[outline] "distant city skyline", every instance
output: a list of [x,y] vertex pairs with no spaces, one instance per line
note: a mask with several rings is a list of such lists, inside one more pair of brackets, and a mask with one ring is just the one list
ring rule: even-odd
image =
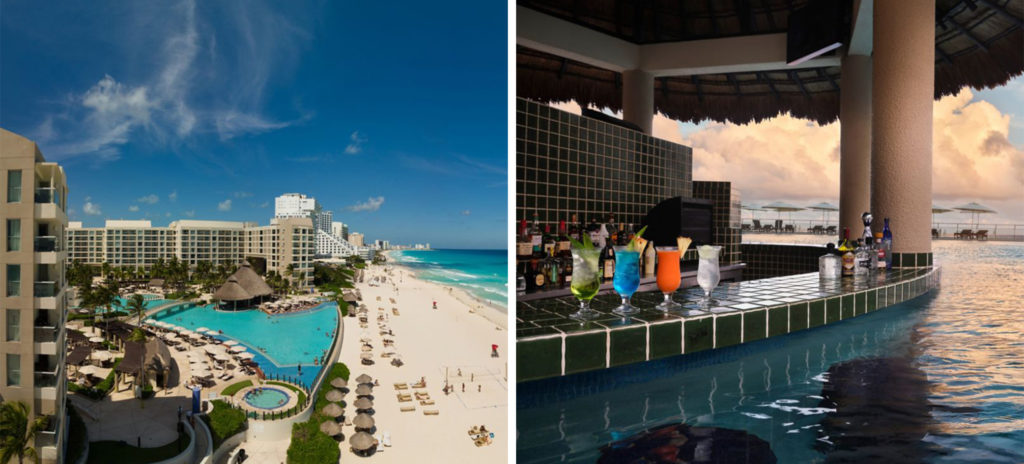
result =
[[36,141],[47,158],[61,163],[68,172],[70,219],[98,227],[106,219],[149,219],[162,226],[178,218],[269,222],[275,196],[291,191],[315,197],[339,220],[370,238],[410,244],[428,242],[439,248],[505,248],[507,244],[507,78],[506,49],[505,5],[475,3],[453,4],[411,4],[397,10],[382,4],[279,5],[271,2],[212,4],[184,0],[171,4],[127,3],[71,4],[43,11],[28,4],[6,4],[0,22],[3,32],[0,126]]

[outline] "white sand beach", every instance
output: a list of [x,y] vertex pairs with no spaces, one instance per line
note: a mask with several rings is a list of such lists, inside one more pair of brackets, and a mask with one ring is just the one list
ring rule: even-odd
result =
[[[373,390],[376,430],[373,435],[390,437],[390,447],[381,445],[373,456],[364,459],[380,462],[504,462],[510,441],[507,423],[508,394],[507,371],[507,319],[500,309],[485,306],[464,292],[416,279],[406,268],[370,265],[364,283],[356,284],[363,296],[362,304],[368,308],[366,329],[361,327],[357,317],[346,318],[341,360],[350,367],[352,379],[364,373],[380,382]],[[391,364],[392,357],[381,357],[385,350],[380,324],[390,329],[394,348],[404,365],[397,367]],[[494,435],[493,444],[477,447],[467,431],[482,425]],[[368,337],[374,364],[367,366],[361,364],[360,357],[363,352],[361,337]],[[430,396],[425,405],[416,400],[399,402],[398,393],[414,396],[416,392],[425,392]],[[346,411],[349,422],[355,415],[355,393],[348,393]],[[353,459],[347,440],[341,442],[342,460]],[[443,392],[446,376],[454,390],[448,396]],[[415,390],[412,386],[422,378],[426,379],[426,388]],[[387,283],[379,285],[370,282],[377,277],[386,277]],[[343,428],[346,438],[355,433],[352,425]],[[498,357],[491,357],[491,344],[498,345]],[[409,389],[395,390],[394,383],[406,383]],[[416,410],[404,412],[400,408],[414,406]],[[436,410],[438,415],[425,415],[424,411]],[[432,309],[435,300],[439,309]]]

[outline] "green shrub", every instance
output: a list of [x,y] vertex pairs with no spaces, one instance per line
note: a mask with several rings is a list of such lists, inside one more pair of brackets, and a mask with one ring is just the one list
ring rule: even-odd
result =
[[116,368],[120,363],[123,358],[116,358],[113,364],[111,371],[105,379],[95,386],[95,390],[97,390],[102,393],[101,397],[104,396],[112,390],[114,386],[116,374]]
[[226,396],[231,396],[233,395],[242,389],[253,385],[252,380],[245,380],[231,385],[222,390],[221,395]]
[[343,363],[335,363],[326,376],[321,387],[317,393],[314,407],[317,412],[327,405],[326,393],[334,387],[330,387],[330,382],[334,379],[339,377],[349,381],[350,372],[347,366]]
[[293,424],[292,438],[291,443],[287,451],[287,463],[292,464],[318,464],[330,462],[338,462],[340,458],[340,450],[338,445],[332,437],[319,430],[319,422],[311,421]]
[[214,449],[220,446],[223,441],[244,429],[246,418],[245,414],[242,410],[232,407],[227,403],[221,400],[212,400],[213,409],[207,416],[203,416],[210,428],[213,435],[214,443]]

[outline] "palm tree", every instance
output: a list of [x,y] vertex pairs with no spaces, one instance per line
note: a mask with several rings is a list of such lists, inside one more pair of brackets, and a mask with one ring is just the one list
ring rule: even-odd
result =
[[109,323],[109,317],[114,307],[120,307],[121,305],[117,298],[119,293],[119,287],[116,282],[109,282],[105,285],[100,285],[92,287],[83,297],[83,305],[91,309],[95,316],[97,308],[102,307],[106,309],[103,317],[108,329]]
[[17,463],[23,463],[26,457],[38,464],[40,460],[38,453],[31,445],[34,441],[35,435],[46,428],[48,421],[46,417],[38,417],[30,423],[28,406],[22,402],[3,402],[0,406],[0,462],[9,463],[17,456]]
[[142,321],[142,317],[147,309],[145,305],[145,299],[142,294],[134,293],[126,302],[125,308],[131,313],[137,315],[138,319],[137,326],[141,327]]

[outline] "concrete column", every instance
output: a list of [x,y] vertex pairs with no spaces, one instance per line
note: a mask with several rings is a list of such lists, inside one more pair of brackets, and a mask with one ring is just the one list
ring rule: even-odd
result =
[[841,69],[840,110],[840,186],[839,209],[839,234],[848,227],[853,238],[861,236],[863,227],[860,214],[871,209],[870,193],[871,177],[871,97],[872,62],[870,56],[860,55],[848,55],[843,58]]
[[654,109],[654,79],[652,74],[641,70],[629,70],[623,72],[623,120],[639,126],[645,134],[652,135]]
[[935,23],[935,2],[931,0],[875,1],[873,27],[871,209],[880,230],[883,217],[889,217],[894,235],[894,251],[898,253],[931,253],[930,220],[932,185],[932,112],[934,95]]

